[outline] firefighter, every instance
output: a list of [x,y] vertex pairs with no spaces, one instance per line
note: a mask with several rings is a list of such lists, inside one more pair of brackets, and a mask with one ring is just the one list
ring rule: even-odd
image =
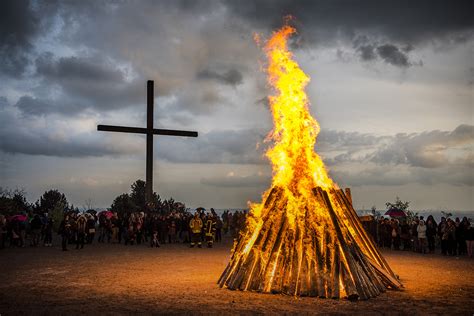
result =
[[201,233],[203,225],[203,223],[200,217],[198,212],[196,212],[194,216],[191,220],[189,224],[189,226],[191,230],[192,235],[190,247],[193,248],[197,242],[199,248],[203,247],[202,246],[201,241]]
[[216,229],[217,223],[215,216],[213,214],[209,214],[207,217],[205,224],[205,235],[208,248],[212,248],[215,236]]

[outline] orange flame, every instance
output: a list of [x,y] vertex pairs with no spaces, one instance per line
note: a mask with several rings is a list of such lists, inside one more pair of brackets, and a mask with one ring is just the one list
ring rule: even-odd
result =
[[[265,153],[272,165],[273,170],[272,187],[277,186],[283,188],[290,202],[287,206],[287,216],[293,219],[313,197],[312,189],[318,186],[326,190],[337,186],[329,177],[321,157],[313,150],[320,130],[319,124],[311,115],[309,111],[309,102],[305,89],[310,80],[309,76],[305,74],[293,58],[293,54],[288,50],[287,43],[288,38],[297,31],[292,26],[285,25],[268,40],[264,48],[268,61],[266,70],[268,74],[268,81],[275,91],[274,95],[269,96],[269,101],[273,117],[274,128],[267,138],[274,141],[274,146]],[[258,217],[259,212],[262,207],[262,204],[251,204],[252,213]],[[267,197],[270,190],[263,194],[263,201]]]

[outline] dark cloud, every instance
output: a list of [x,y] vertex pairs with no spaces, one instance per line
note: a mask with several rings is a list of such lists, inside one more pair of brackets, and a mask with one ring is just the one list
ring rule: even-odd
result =
[[0,3],[0,71],[11,76],[18,77],[22,75],[29,63],[28,53],[33,46],[32,39],[37,35],[39,24],[39,20],[31,8],[29,1],[18,0],[7,0]]
[[[101,135],[93,129],[87,131],[79,122],[63,122],[60,120],[50,121],[48,120],[42,123],[37,121],[32,121],[28,118],[19,118],[11,111],[11,107],[7,107],[0,111],[0,135],[2,135],[0,143],[0,151],[11,154],[22,154],[36,156],[36,155],[60,157],[87,157],[91,156],[96,157],[107,155],[122,155],[126,154],[131,155],[137,152],[138,146],[132,139],[128,141],[123,139],[118,135]],[[18,102],[28,108],[30,102],[32,106],[40,104],[42,102],[25,97]],[[36,113],[34,109],[29,111]]]
[[[42,107],[36,107],[36,114],[61,113],[75,113],[87,109],[94,109],[102,111],[107,110],[113,110],[121,108],[128,107],[145,102],[145,81],[132,80],[132,81],[127,80],[125,70],[119,67],[112,61],[99,56],[92,56],[78,57],[74,56],[68,57],[55,58],[52,53],[44,53],[36,59],[36,75],[43,80],[45,84],[60,87],[63,94],[61,100],[47,101],[52,106],[50,108]],[[24,106],[24,109],[31,108]]]
[[51,104],[42,100],[37,99],[30,96],[22,96],[15,105],[19,109],[26,115],[42,115],[51,113],[56,111],[58,109]]
[[93,83],[103,81],[119,82],[119,83],[124,81],[124,76],[123,72],[101,58],[67,57],[63,57],[56,60],[55,61],[52,53],[45,53],[36,60],[37,73],[49,79],[52,79],[59,82],[63,80],[86,80]]
[[197,78],[203,80],[215,80],[218,82],[225,84],[234,86],[242,83],[243,79],[242,73],[235,69],[231,69],[225,72],[220,73],[220,72],[215,71],[206,69],[201,71],[197,73]]
[[23,116],[44,116],[52,114],[57,114],[66,115],[75,114],[80,112],[84,110],[85,106],[72,100],[68,101],[66,104],[61,102],[57,100],[47,99],[32,97],[27,95],[19,98],[17,102],[14,106],[21,111]]
[[379,33],[392,40],[408,43],[416,43],[422,41],[427,41],[451,34],[462,34],[461,38],[470,36],[469,31],[473,26],[472,12],[473,6],[472,1],[466,0],[457,1],[441,0],[424,0],[412,2],[408,5],[393,1],[385,0],[354,1],[348,0],[322,1],[306,0],[251,0],[244,3],[238,3],[234,1],[224,1],[225,4],[231,8],[231,12],[258,26],[271,29],[281,25],[283,16],[288,15],[294,16],[302,31],[314,43],[318,40],[328,41],[331,37],[336,38],[341,34],[351,38],[357,33],[370,34]]
[[385,62],[395,66],[405,67],[409,67],[411,64],[408,59],[408,58],[397,46],[389,44],[385,44],[378,47],[377,48],[377,52],[379,55]]
[[408,53],[413,50],[413,46],[409,44],[402,47],[392,44],[384,44],[380,45],[376,42],[371,41],[367,36],[358,36],[353,42],[353,46],[358,54],[361,60],[365,62],[375,61],[380,58],[384,62],[394,66],[405,68],[409,67],[413,65],[409,60]]
[[415,134],[399,134],[394,137],[391,142],[376,151],[371,157],[371,161],[381,164],[406,164],[417,167],[430,168],[435,168],[445,166],[451,164],[469,166],[474,166],[474,158],[472,151],[474,144],[474,126],[470,125],[461,125],[451,132],[443,131],[434,131]]
[[375,49],[373,45],[364,45],[359,47],[356,49],[360,52],[360,56],[363,61],[370,61],[376,59],[377,55],[376,57]]
[[[473,2],[468,0],[455,1],[445,0],[424,0],[412,2],[410,4],[387,0],[376,0],[362,1],[340,0],[331,1],[319,0],[251,0],[244,3],[232,1],[224,1],[232,13],[239,16],[255,26],[265,30],[274,29],[282,25],[283,16],[292,15],[299,33],[299,46],[339,46],[341,39],[352,43],[356,52],[363,61],[371,61],[379,57],[388,64],[405,68],[413,64],[421,65],[422,61],[415,63],[410,63],[408,55],[414,48],[440,41],[445,45],[457,44],[472,39],[474,21],[472,17],[473,7]],[[365,38],[367,43],[363,44],[358,41],[361,37]]]
[[45,35],[44,33],[51,27],[53,21],[50,17],[55,15],[57,11],[57,7],[55,1],[41,2],[34,2],[27,0],[6,0],[0,2],[0,73],[13,77],[21,77],[31,63],[32,53],[35,47],[35,41],[37,37]]

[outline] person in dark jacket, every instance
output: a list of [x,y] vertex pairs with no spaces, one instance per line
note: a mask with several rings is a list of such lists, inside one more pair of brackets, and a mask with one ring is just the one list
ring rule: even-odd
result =
[[69,217],[69,215],[65,215],[64,218],[60,224],[59,229],[59,234],[61,235],[62,239],[62,249],[63,251],[67,251],[68,250],[67,247],[68,241],[70,237],[71,231],[71,225]]
[[467,248],[467,255],[471,258],[473,257],[474,251],[474,228],[469,221],[467,221],[465,229],[465,233]]
[[46,223],[44,226],[43,231],[44,229],[43,235],[44,233],[44,246],[47,247],[51,247],[52,245],[53,224],[53,219],[51,218],[47,218]]
[[83,249],[84,247],[86,235],[87,220],[85,216],[83,215],[79,215],[76,221],[76,235],[77,233],[76,240],[76,249]]
[[437,232],[437,225],[432,215],[431,215],[427,217],[426,228],[426,236],[428,245],[428,249],[429,253],[434,253],[435,249],[435,239]]
[[40,242],[41,233],[42,225],[42,221],[39,215],[37,214],[36,213],[30,223],[31,233],[31,246],[36,247],[37,247]]
[[438,226],[438,234],[441,241],[441,252],[443,255],[447,255],[448,249],[448,234],[445,234],[445,232],[447,228],[447,222],[445,217],[441,217],[441,221],[439,225]]
[[96,221],[93,215],[91,214],[86,214],[87,221],[86,224],[86,232],[87,236],[86,240],[87,244],[92,244],[92,243],[94,239],[96,230],[95,227]]

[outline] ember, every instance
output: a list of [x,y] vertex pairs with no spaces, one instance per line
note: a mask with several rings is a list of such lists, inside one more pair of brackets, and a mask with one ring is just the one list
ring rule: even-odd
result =
[[321,158],[313,149],[320,129],[318,123],[310,114],[308,109],[309,101],[304,89],[310,79],[301,69],[287,48],[287,40],[296,30],[286,24],[268,40],[264,48],[268,60],[267,71],[269,84],[275,89],[275,94],[269,97],[275,127],[268,137],[274,141],[274,146],[266,153],[272,164],[273,176],[271,188],[264,193],[260,204],[252,204],[246,228],[234,250],[231,260],[219,280],[220,286],[235,289],[304,296],[315,296],[331,298],[367,299],[376,296],[388,288],[397,289],[402,286],[362,226],[348,196],[329,177]]

